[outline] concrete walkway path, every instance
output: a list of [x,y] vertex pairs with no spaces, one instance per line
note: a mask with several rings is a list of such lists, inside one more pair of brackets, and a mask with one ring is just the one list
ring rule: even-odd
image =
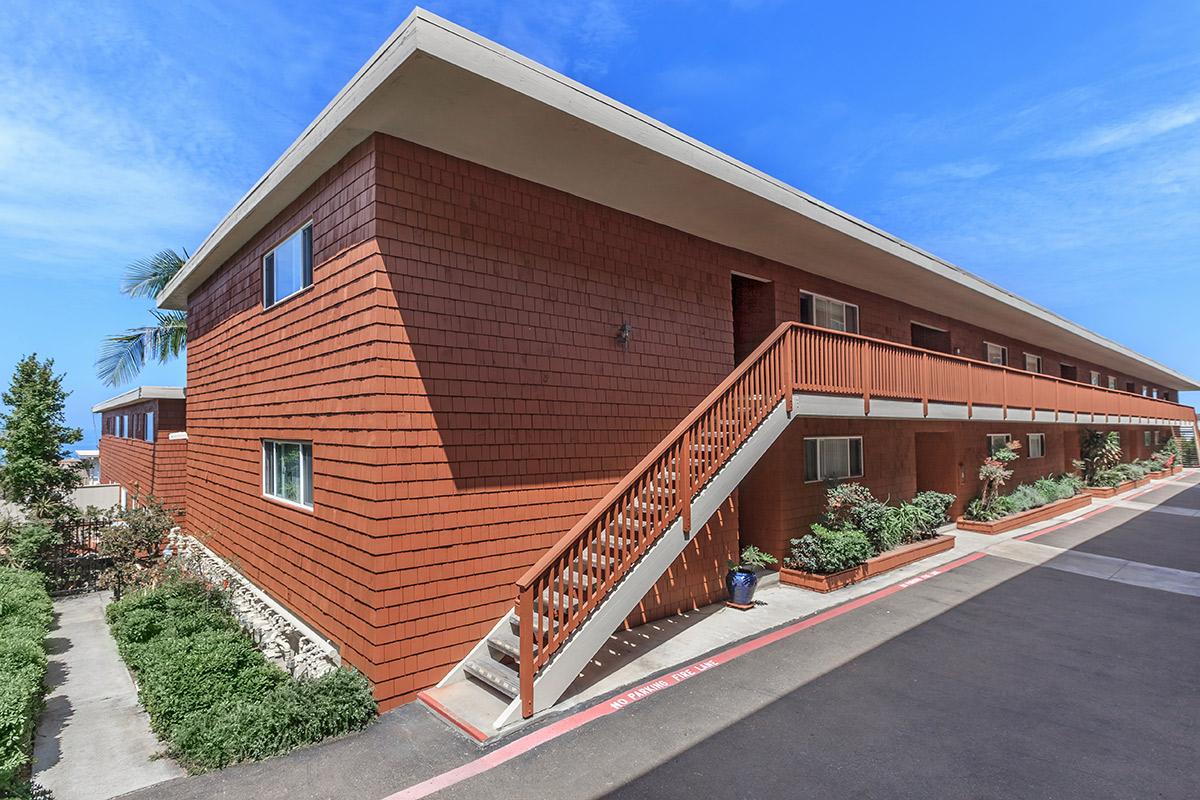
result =
[[138,706],[135,686],[119,655],[104,618],[104,609],[110,598],[106,591],[57,600],[54,605],[56,619],[48,640],[49,662],[47,681],[49,691],[36,733],[34,745],[34,781],[52,791],[56,800],[102,800],[186,774],[173,760],[155,757],[163,748],[150,730],[148,716]]

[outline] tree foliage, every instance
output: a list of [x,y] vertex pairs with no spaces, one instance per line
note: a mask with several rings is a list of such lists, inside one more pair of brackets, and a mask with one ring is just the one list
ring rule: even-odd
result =
[[[155,324],[127,329],[124,333],[108,336],[102,344],[99,357],[96,362],[97,375],[107,384],[113,386],[124,384],[136,377],[149,359],[164,362],[178,356],[186,349],[187,329],[186,312],[150,310]],[[183,266],[187,257],[186,251],[181,255],[167,248],[148,258],[137,261],[128,266],[120,290],[131,298],[152,298],[158,295]]]
[[61,468],[60,462],[69,455],[65,447],[83,438],[80,429],[68,426],[65,419],[65,401],[69,393],[62,387],[63,376],[53,373],[53,359],[39,360],[35,353],[18,362],[8,390],[0,398],[8,409],[0,415],[0,453],[4,461],[0,471],[0,492],[7,501],[27,508],[38,507],[43,510],[65,503],[67,494],[80,483],[78,471]]

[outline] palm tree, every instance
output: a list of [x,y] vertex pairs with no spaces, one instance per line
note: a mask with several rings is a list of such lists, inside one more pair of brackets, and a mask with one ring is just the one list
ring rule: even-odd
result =
[[[131,381],[151,358],[163,363],[185,351],[187,332],[185,311],[161,311],[152,309],[150,313],[155,319],[155,325],[128,329],[125,333],[107,337],[101,347],[100,354],[95,364],[98,376],[108,385],[117,386]],[[188,257],[185,250],[182,257],[173,250],[166,249],[149,258],[138,260],[127,267],[121,288],[121,292],[133,298],[155,297],[181,269]]]

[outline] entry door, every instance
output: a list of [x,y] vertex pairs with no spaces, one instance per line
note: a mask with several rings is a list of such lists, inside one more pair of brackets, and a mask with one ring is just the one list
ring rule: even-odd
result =
[[774,283],[734,274],[731,277],[731,297],[732,305],[734,365],[740,364],[773,330],[776,324],[775,313]]
[[929,490],[948,493],[957,495],[959,487],[959,471],[954,434],[950,432],[915,433],[916,488],[917,492]]

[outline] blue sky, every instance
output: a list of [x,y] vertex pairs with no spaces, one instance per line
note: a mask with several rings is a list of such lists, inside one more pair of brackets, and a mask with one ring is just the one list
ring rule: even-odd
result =
[[[663,0],[656,3],[450,0],[426,6],[615,97],[820,198],[1192,376],[1200,376],[1195,320],[1200,251],[1200,5],[1194,2],[810,3]],[[88,406],[117,392],[96,380],[92,366],[102,336],[142,322],[146,308],[116,291],[124,264],[167,246],[192,250],[411,10],[409,2],[30,2],[7,0],[0,35],[0,380],[26,351],[53,356],[71,388],[70,416],[91,446],[97,437]],[[147,368],[140,384],[182,384],[183,364]]]

